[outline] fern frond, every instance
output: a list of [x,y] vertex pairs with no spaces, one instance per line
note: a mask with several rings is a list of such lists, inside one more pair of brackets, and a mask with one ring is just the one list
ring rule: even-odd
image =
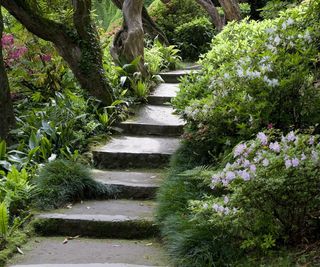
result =
[[5,202],[2,202],[0,205],[0,236],[3,236],[1,237],[6,238],[8,230],[9,224],[9,216],[7,208]]

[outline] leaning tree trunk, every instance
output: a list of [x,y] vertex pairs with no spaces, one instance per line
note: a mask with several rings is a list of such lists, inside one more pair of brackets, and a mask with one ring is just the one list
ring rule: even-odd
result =
[[[169,45],[169,42],[165,34],[156,24],[152,19],[148,13],[147,9],[143,6],[142,11],[142,20],[144,32],[149,34],[151,38],[155,39],[157,37],[160,42],[165,45]],[[124,0],[112,0],[112,2],[116,5],[118,9],[122,10]]]
[[60,23],[56,22],[44,17],[29,6],[28,2],[24,0],[0,0],[0,3],[19,21],[31,32],[41,38],[54,44],[60,54],[68,64],[74,75],[83,89],[88,91],[92,95],[98,98],[106,105],[110,105],[113,101],[113,91],[106,79],[102,61],[102,52],[96,31],[91,19],[91,0],[72,0],[73,10],[73,20],[75,29],[71,29]]
[[124,22],[122,28],[116,35],[113,42],[113,46],[111,48],[111,54],[115,61],[120,64],[124,62],[128,63],[141,56],[141,58],[138,64],[138,69],[144,77],[147,73],[146,69],[144,65],[144,34],[142,22],[142,16],[143,0],[125,0],[122,7]]
[[199,5],[203,7],[209,15],[213,24],[218,32],[220,32],[222,29],[224,25],[224,21],[223,20],[219,14],[217,9],[211,0],[196,0],[196,1]]
[[238,0],[219,0],[219,2],[224,11],[227,21],[231,21],[235,20],[237,21],[241,20],[240,6],[239,5]]
[[[9,131],[15,123],[15,119],[12,102],[10,94],[9,84],[7,74],[5,69],[5,65],[3,60],[2,45],[0,41],[0,98],[0,139],[2,139],[6,140],[8,136]],[[2,37],[3,31],[3,20],[2,16],[1,7],[0,8],[0,37]]]

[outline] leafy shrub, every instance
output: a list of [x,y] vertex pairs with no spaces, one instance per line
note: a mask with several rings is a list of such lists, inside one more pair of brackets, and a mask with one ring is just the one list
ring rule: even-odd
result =
[[34,181],[35,184],[40,191],[37,202],[37,205],[41,208],[58,208],[68,203],[78,201],[83,199],[87,199],[101,197],[107,197],[110,191],[106,186],[93,180],[87,167],[79,163],[63,160],[56,160],[47,164],[41,169],[38,177]]
[[175,70],[179,64],[181,60],[182,59],[178,56],[179,50],[174,46],[173,45],[167,46],[162,45],[158,40],[155,40],[152,45],[149,45],[145,50],[145,61],[151,74],[157,74],[162,70],[167,69],[171,70]]
[[212,181],[211,186],[214,190],[212,195],[201,201],[189,201],[190,209],[194,212],[194,216],[198,220],[209,219],[215,230],[225,233],[218,238],[227,238],[228,246],[233,249],[237,247],[246,252],[254,250],[264,252],[271,249],[278,249],[284,246],[300,245],[305,242],[313,242],[319,239],[319,221],[318,217],[320,202],[320,197],[318,188],[319,182],[319,155],[320,151],[319,136],[296,134],[291,132],[286,136],[280,139],[273,136],[269,137],[263,133],[259,133],[255,140],[237,145],[233,151],[232,160],[221,169],[212,172]]
[[261,130],[271,124],[275,127],[287,131],[291,128],[307,128],[318,123],[320,119],[318,109],[320,98],[318,85],[319,73],[317,69],[318,60],[319,26],[319,14],[316,0],[288,10],[277,19],[258,22],[245,20],[240,23],[229,23],[222,32],[214,38],[211,51],[206,55],[202,62],[203,69],[199,76],[195,74],[183,80],[181,89],[177,97],[173,101],[174,105],[187,120],[187,124],[185,137],[188,141],[199,144],[198,154],[210,154],[216,157],[242,140],[247,140]]
[[[158,197],[159,203],[158,214],[164,240],[170,256],[176,266],[295,266],[296,258],[287,256],[287,265],[268,265],[265,258],[270,254],[275,259],[281,259],[283,249],[292,248],[307,242],[309,245],[319,239],[319,189],[319,156],[320,151],[319,136],[291,132],[285,136],[275,130],[271,130],[268,136],[263,133],[259,133],[256,139],[237,145],[221,166],[213,167],[200,167],[190,170],[186,170],[188,164],[181,169],[173,164],[170,174],[160,189]],[[184,161],[189,158],[189,154],[179,154],[180,161]]]
[[177,27],[193,20],[200,17],[203,17],[204,12],[196,2],[192,0],[171,0],[168,4],[163,4],[160,0],[156,0],[149,6],[149,12],[151,16],[155,21],[160,28],[161,27],[171,43],[175,37],[175,30]]
[[191,21],[183,24],[177,27],[174,32],[175,34],[174,41],[179,47],[181,51],[181,55],[183,59],[191,60],[197,60],[200,55],[208,51],[210,47],[210,43],[214,35],[215,30],[210,22],[207,18],[203,17],[202,18],[198,18]]

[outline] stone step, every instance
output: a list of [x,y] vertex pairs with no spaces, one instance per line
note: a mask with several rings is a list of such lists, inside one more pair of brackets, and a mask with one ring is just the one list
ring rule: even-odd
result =
[[180,136],[183,132],[184,121],[174,114],[174,109],[169,106],[147,105],[137,107],[134,111],[135,115],[131,117],[127,120],[119,124],[119,126],[123,131],[124,134],[133,135],[148,135],[171,136]]
[[132,171],[112,171],[92,170],[93,178],[97,181],[109,186],[116,192],[116,198],[135,199],[151,199],[155,198],[156,193],[159,187],[159,185],[162,179],[162,173],[158,171],[158,172]]
[[29,267],[82,267],[86,266],[91,267],[129,267],[168,266],[167,259],[161,245],[155,239],[137,240],[105,239],[95,239],[79,238],[71,240],[64,244],[65,237],[51,237],[47,238],[37,237],[32,239],[20,249],[24,252],[24,255],[17,254],[14,258],[9,261],[7,266],[16,267],[28,266]]
[[158,235],[158,228],[154,222],[153,214],[155,203],[151,201],[121,200],[108,200],[104,201],[86,201],[75,205],[68,209],[62,209],[47,213],[37,214],[34,223],[35,232],[45,236],[60,235],[74,236],[78,235],[92,237],[123,238],[128,239],[152,237]]
[[120,136],[114,138],[104,146],[97,147],[92,150],[94,162],[99,169],[108,168],[156,168],[166,166],[169,162],[171,155],[178,149],[180,140],[178,138],[168,137],[146,137],[124,136]]
[[174,70],[176,71],[172,71],[161,73],[160,74],[161,78],[167,83],[179,83],[180,78],[191,73],[194,70]]
[[174,98],[179,90],[179,84],[175,83],[163,83],[156,87],[150,94],[148,98],[148,103],[150,104],[159,105],[166,104],[170,102],[172,98]]

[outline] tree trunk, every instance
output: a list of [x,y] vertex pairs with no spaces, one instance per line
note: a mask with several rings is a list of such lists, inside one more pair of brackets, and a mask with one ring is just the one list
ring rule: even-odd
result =
[[[7,139],[9,130],[13,127],[15,123],[15,119],[12,102],[10,94],[8,79],[3,59],[2,46],[1,41],[0,44],[0,50],[1,48],[0,55],[0,126],[0,139],[4,139],[5,140]],[[0,8],[0,37],[2,37],[3,31],[3,20],[2,16],[1,7]]]
[[225,14],[227,21],[231,21],[235,20],[237,21],[241,20],[241,16],[240,9],[239,5],[238,0],[219,0],[219,2],[225,13]]
[[91,7],[91,0],[72,0],[73,10],[73,20],[76,31],[68,28],[64,25],[43,17],[37,13],[23,0],[0,0],[1,4],[19,21],[32,33],[45,40],[52,42],[55,46],[60,54],[68,64],[73,72],[81,87],[100,100],[106,105],[110,105],[113,101],[113,91],[106,79],[102,61],[102,52],[96,31],[90,17]]
[[142,23],[142,16],[143,0],[125,0],[122,7],[124,21],[122,29],[115,36],[111,50],[111,54],[116,62],[120,64],[125,63],[131,62],[135,59],[140,56],[141,59],[138,65],[138,69],[144,77],[147,73],[146,69],[144,65],[144,33]]
[[[143,6],[142,11],[142,20],[144,32],[150,35],[150,37],[154,39],[157,37],[161,43],[165,45],[169,45],[169,42],[165,34],[156,24],[152,19],[148,13],[147,9]],[[112,0],[112,2],[116,5],[118,9],[122,10],[124,0]]]
[[204,8],[209,15],[211,19],[213,24],[218,32],[220,32],[222,29],[224,25],[223,19],[220,16],[217,9],[211,0],[196,0],[197,3]]

